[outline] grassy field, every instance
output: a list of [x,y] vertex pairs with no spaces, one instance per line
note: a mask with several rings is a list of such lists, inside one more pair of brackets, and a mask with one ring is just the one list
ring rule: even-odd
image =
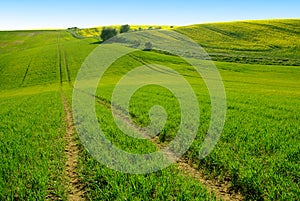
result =
[[[202,46],[209,54],[213,60],[230,62],[279,65],[289,66],[294,65],[299,66],[300,64],[299,56],[300,50],[300,19],[292,19],[288,20],[268,20],[246,21],[242,21],[219,23],[203,24],[179,27],[161,26],[150,26],[154,28],[170,29],[186,35]],[[77,34],[83,37],[99,37],[102,27],[96,27],[98,28],[82,29],[78,29]],[[140,26],[132,26],[132,31],[140,30],[136,27],[140,27],[143,29],[147,29],[150,27]],[[119,25],[114,27],[118,29]]]
[[[141,59],[145,62],[159,64],[171,67],[185,76],[195,91],[201,106],[201,124],[196,140],[185,156],[191,163],[197,163],[200,169],[204,169],[213,177],[230,180],[233,188],[241,190],[247,199],[264,200],[297,200],[299,192],[299,165],[298,161],[299,155],[299,113],[294,111],[299,109],[299,80],[300,74],[299,67],[267,66],[216,62],[217,66],[223,78],[227,95],[227,116],[224,131],[217,146],[209,156],[199,162],[198,157],[200,147],[208,128],[210,112],[210,103],[205,85],[202,80],[197,79],[196,71],[186,70],[190,67],[183,61],[176,57],[147,52],[137,52],[133,55]],[[168,113],[168,120],[163,130],[159,135],[160,143],[165,144],[174,138],[180,122],[180,118],[174,95],[157,87],[152,86],[139,90],[135,95],[130,106],[130,112],[136,123],[146,126],[149,122],[148,112],[152,105],[159,104],[163,106]],[[137,61],[128,56],[121,59],[112,66],[103,79],[103,83],[98,91],[98,96],[109,102],[114,86],[121,77],[120,70],[124,74],[132,68],[143,65]],[[132,141],[132,147],[124,144],[122,135],[114,131],[113,140],[115,144],[120,144],[120,148],[127,150],[136,146]],[[102,126],[109,125],[110,129],[117,130],[110,122],[114,120],[106,121],[112,118],[110,114],[110,118],[105,116],[106,122],[102,118],[100,122],[105,122]],[[152,94],[159,90],[157,97]],[[99,114],[103,114],[104,110],[99,110]]]
[[61,138],[64,134],[62,129],[64,125],[62,123],[63,117],[61,99],[58,92],[54,91],[50,92],[41,92],[37,94],[12,96],[13,97],[1,97],[1,127],[0,132],[1,142],[1,164],[0,173],[1,177],[0,192],[0,196],[1,200],[13,200],[17,199],[24,200],[41,200],[45,199],[48,193],[54,194],[60,197],[65,198],[64,186],[62,184],[62,173],[64,142]]
[[[202,160],[198,158],[200,148],[207,131],[211,114],[211,104],[205,83],[187,63],[178,57],[148,51],[136,51],[115,61],[105,74],[98,87],[96,109],[99,124],[106,133],[106,137],[118,147],[129,152],[138,153],[151,153],[159,148],[150,141],[131,138],[120,131],[114,122],[110,108],[111,95],[118,80],[129,71],[145,63],[157,64],[169,67],[184,75],[195,92],[200,105],[200,124],[196,139],[183,158],[191,165],[195,165],[210,179],[223,183],[228,182],[232,189],[241,192],[245,200],[299,200],[299,189],[300,97],[300,78],[299,63],[299,20],[275,20],[271,21],[255,21],[194,25],[185,27],[175,27],[174,30],[187,35],[203,46],[213,58],[225,85],[227,100],[227,115],[223,133],[212,153]],[[97,45],[97,38],[76,38],[66,31],[18,31],[14,32],[0,32],[0,120],[0,200],[27,200],[68,199],[68,182],[65,175],[65,147],[67,142],[64,138],[66,128],[64,108],[62,102],[61,93],[66,96],[71,107],[72,87],[78,71],[85,58]],[[84,185],[85,197],[89,200],[217,200],[216,195],[208,191],[205,185],[184,173],[176,164],[158,172],[142,175],[132,175],[114,171],[98,163],[80,144],[78,173],[81,181]],[[164,148],[175,136],[180,122],[179,105],[175,98],[169,91],[154,85],[140,88],[134,95],[130,103],[129,112],[135,123],[140,126],[146,126],[150,121],[148,113],[152,105],[161,104],[168,114],[166,125],[159,134],[157,143]],[[80,35],[92,36],[101,30],[97,29],[81,30]]]
[[[1,120],[0,139],[1,147],[0,151],[1,155],[0,179],[0,200],[40,200],[60,198],[66,200],[67,187],[64,172],[65,161],[66,157],[64,152],[66,143],[64,138],[65,132],[65,116],[61,96],[61,85],[66,85],[68,78],[74,79],[77,71],[87,55],[94,47],[89,45],[91,41],[89,39],[82,41],[73,38],[69,33],[62,31],[20,31],[18,32],[0,32],[1,53],[0,60],[0,88]],[[84,49],[74,54],[74,47]],[[65,69],[68,65],[69,70]]]
[[284,65],[300,65],[299,56],[300,48],[299,44],[300,38],[300,19],[295,19],[293,20],[269,20],[247,21],[195,25],[175,28],[175,30],[190,37],[202,46],[211,56],[214,60],[244,63],[271,64]]

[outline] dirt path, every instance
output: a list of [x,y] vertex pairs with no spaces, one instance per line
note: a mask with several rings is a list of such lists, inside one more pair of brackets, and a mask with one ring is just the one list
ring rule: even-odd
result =
[[69,71],[68,62],[64,46],[60,42],[61,32],[59,32],[57,39],[57,52],[58,62],[59,82],[61,90],[61,95],[66,117],[65,121],[66,123],[65,141],[66,141],[65,153],[66,157],[65,170],[64,175],[65,175],[67,200],[72,201],[78,201],[85,200],[84,197],[85,192],[84,191],[84,183],[80,182],[78,172],[77,174],[79,148],[78,147],[78,143],[76,139],[74,139],[75,135],[75,129],[73,123],[73,119],[72,112],[64,95],[62,90],[63,82],[63,64],[65,65],[65,69],[68,83],[71,84],[71,81]]
[[62,99],[65,111],[66,117],[66,132],[65,139],[67,143],[66,147],[65,148],[65,152],[67,159],[66,161],[65,172],[67,183],[67,199],[70,201],[77,201],[84,200],[84,185],[80,182],[79,177],[77,172],[78,162],[78,158],[79,150],[77,142],[74,138],[74,133],[75,129],[74,128],[72,114],[71,110],[68,105],[67,101],[63,94],[62,95]]
[[240,201],[244,200],[244,199],[241,193],[238,193],[231,189],[229,183],[221,182],[215,179],[206,179],[207,175],[197,168],[192,165],[190,165],[187,160],[186,162],[184,159],[179,159],[181,160],[177,161],[178,167],[183,173],[185,175],[187,175],[200,181],[207,190],[215,195],[216,195],[217,199],[221,199],[225,201]]
[[[208,175],[203,172],[189,163],[186,159],[182,158],[177,161],[177,166],[184,176],[191,177],[196,179],[203,184],[206,189],[213,194],[216,195],[217,199],[221,199],[227,201],[240,201],[244,200],[242,194],[235,192],[230,186],[229,182],[221,182],[215,179],[207,179]],[[162,148],[163,144],[160,143],[158,136],[154,137],[155,138],[150,138],[148,134],[130,121],[125,117],[123,111],[116,108],[114,108],[116,112],[115,114],[117,118],[121,119],[125,123],[134,130],[140,133],[145,137],[149,139],[153,144],[157,146],[158,149]],[[111,111],[111,104],[104,100],[99,97],[89,94],[95,98],[97,103],[105,107]],[[167,157],[172,157],[172,153],[171,155]],[[81,91],[85,94],[86,92]],[[70,113],[70,111],[68,112],[65,113]],[[77,152],[78,154],[78,149]]]
[[[233,191],[230,187],[230,183],[221,182],[215,179],[206,179],[207,175],[197,168],[192,165],[185,159],[181,158],[181,159],[177,161],[178,168],[183,172],[183,174],[196,179],[200,181],[206,188],[208,191],[216,195],[217,199],[221,199],[227,201],[240,201],[244,200],[244,199],[241,193]],[[142,64],[147,66],[152,69],[154,67],[148,65],[148,63],[132,55],[128,55],[131,57]],[[157,138],[155,139],[149,139],[159,148],[161,148],[161,144],[156,142],[158,142]],[[131,127],[136,130],[138,130],[135,125],[130,124],[129,125],[124,118],[125,123],[126,123]],[[118,115],[118,117],[122,119],[122,115]],[[167,72],[160,72],[163,73],[169,73]],[[156,70],[158,69],[153,69],[154,70],[158,71]],[[183,75],[186,76],[190,76],[188,75]]]
[[[207,190],[215,195],[216,195],[217,199],[221,199],[225,201],[240,201],[244,200],[244,199],[241,193],[238,193],[233,190],[228,182],[221,182],[215,179],[207,179],[208,175],[204,173],[196,167],[192,165],[186,160],[182,158],[181,159],[177,161],[178,168],[182,173],[185,176],[191,177],[196,179],[200,181]],[[157,136],[153,138],[149,138],[147,137],[150,136],[130,121],[123,115],[121,110],[117,109],[115,109],[115,115],[130,127],[137,132],[140,132],[143,136],[148,138],[151,142],[159,148],[159,149],[162,148],[162,144],[159,141],[158,136]],[[111,110],[111,105],[107,102],[103,100],[102,101],[99,97],[95,97],[98,104],[100,104],[110,110]]]

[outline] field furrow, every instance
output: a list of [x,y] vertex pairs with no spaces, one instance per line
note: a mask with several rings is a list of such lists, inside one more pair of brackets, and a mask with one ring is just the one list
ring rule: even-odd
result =
[[62,73],[63,75],[62,66],[62,54],[60,44],[58,39],[57,49],[58,59],[58,67],[59,71],[58,69],[59,75],[59,82],[62,87],[63,81],[63,77]]
[[69,201],[77,201],[84,200],[84,183],[81,182],[79,178],[78,169],[78,162],[79,152],[78,143],[75,139],[75,131],[73,123],[73,119],[71,110],[69,107],[66,99],[62,91],[62,99],[66,116],[66,132],[65,136],[66,144],[65,150],[66,158],[66,165],[65,169],[67,178],[67,196]]
[[67,77],[67,80],[70,86],[71,84],[72,86],[70,73],[69,69],[69,65],[66,51],[66,49],[63,45],[62,49],[63,47],[64,57],[65,69]]
[[29,63],[28,64],[24,75],[20,86],[22,86],[23,85],[28,73],[30,66],[32,62],[32,59],[34,58],[31,58]]

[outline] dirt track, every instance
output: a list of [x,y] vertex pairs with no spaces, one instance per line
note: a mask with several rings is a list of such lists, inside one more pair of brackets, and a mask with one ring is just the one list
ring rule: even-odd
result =
[[66,161],[65,172],[67,183],[67,192],[68,200],[73,201],[85,200],[84,199],[84,185],[80,182],[79,177],[77,172],[78,162],[78,158],[79,150],[77,142],[74,138],[75,131],[73,123],[72,113],[69,107],[65,97],[62,94],[62,98],[66,116],[66,132],[65,139],[67,143],[66,147],[65,148],[65,152],[67,159]]

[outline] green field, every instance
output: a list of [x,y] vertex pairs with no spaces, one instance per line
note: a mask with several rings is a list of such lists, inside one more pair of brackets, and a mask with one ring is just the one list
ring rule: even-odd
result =
[[[300,19],[291,19],[289,20],[268,20],[246,21],[242,21],[219,23],[203,24],[171,28],[167,26],[152,26],[153,28],[170,29],[186,35],[205,48],[205,49],[214,60],[219,61],[246,63],[283,65],[288,66],[294,65],[299,66],[300,64],[299,56],[300,52]],[[86,37],[99,37],[102,27],[97,28],[83,29],[78,29],[77,33],[81,36]],[[141,27],[147,30],[147,26],[137,26],[132,26],[132,31],[136,31],[137,27]],[[114,26],[114,28],[118,28],[120,26]]]
[[[135,139],[124,134],[115,124],[111,111],[111,96],[114,88],[122,76],[131,70],[146,63],[162,65],[173,69],[183,75],[196,93],[196,97],[199,102],[200,124],[195,141],[182,158],[184,162],[200,172],[206,180],[217,182],[216,186],[226,184],[231,194],[240,193],[245,200],[299,200],[300,192],[299,188],[300,168],[299,160],[300,126],[300,59],[299,55],[300,33],[300,20],[274,20],[270,21],[252,21],[225,23],[205,24],[171,28],[175,30],[190,37],[203,47],[213,59],[223,79],[227,100],[227,114],[223,133],[215,148],[206,158],[199,160],[199,151],[209,126],[211,111],[211,104],[206,86],[202,79],[191,66],[179,57],[163,54],[156,51],[136,51],[120,58],[112,64],[100,82],[97,90],[95,107],[99,124],[105,132],[106,136],[116,146],[131,153],[151,153],[168,144],[176,135],[180,121],[180,107],[173,94],[164,88],[152,85],[141,88],[135,93],[130,102],[129,113],[136,126],[147,126],[150,122],[148,111],[154,105],[160,104],[167,112],[168,118],[155,143],[151,141]],[[69,196],[69,182],[65,172],[67,159],[65,148],[69,142],[64,138],[67,126],[62,97],[66,97],[71,108],[72,102],[73,85],[82,63],[92,50],[98,46],[98,39],[90,36],[98,36],[101,28],[91,29],[78,30],[76,37],[68,31],[28,31],[0,32],[0,117],[1,121],[0,134],[0,200],[67,200]],[[74,138],[80,150],[77,167],[78,181],[82,183],[85,200],[216,200],[225,197],[210,189],[197,178],[192,177],[181,168],[179,163],[157,172],[141,175],[128,174],[114,171],[97,162],[82,145],[74,132]],[[135,29],[146,28],[150,26],[131,26]],[[137,83],[127,83],[132,86]],[[164,25],[163,29],[170,28]]]

